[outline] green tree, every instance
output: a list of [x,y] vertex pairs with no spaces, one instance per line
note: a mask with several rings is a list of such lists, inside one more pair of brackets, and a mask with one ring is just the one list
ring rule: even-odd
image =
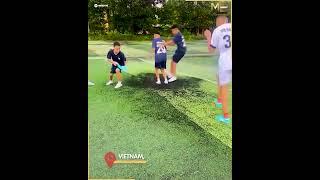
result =
[[[188,31],[194,34],[202,34],[203,30],[212,27],[215,23],[215,18],[218,12],[211,6],[211,2],[197,2],[197,4],[183,0],[170,0],[165,3],[162,8],[157,8],[153,6],[154,0],[88,0],[88,19],[91,32],[92,31],[104,31],[104,24],[108,23],[109,27],[108,31],[117,31],[121,33],[126,33],[135,34],[141,30],[150,31],[153,29],[153,25],[160,24],[160,30],[169,33],[169,27],[173,24],[177,24],[181,26],[183,31]],[[95,8],[93,4],[101,4],[108,5],[108,7]]]
[[103,31],[104,27],[104,23],[105,23],[104,17],[106,9],[104,8],[96,8],[95,9],[94,4],[106,4],[107,0],[88,0],[88,21],[90,29],[90,31],[94,31],[92,32],[99,31]]

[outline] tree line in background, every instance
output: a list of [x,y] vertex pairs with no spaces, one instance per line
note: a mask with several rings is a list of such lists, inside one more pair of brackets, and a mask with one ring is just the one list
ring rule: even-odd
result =
[[[106,34],[110,33],[129,34],[135,35],[138,34],[146,34],[158,31],[169,34],[169,29],[172,24],[177,24],[181,27],[182,31],[188,34],[197,35],[202,34],[204,30],[214,26],[214,20],[218,13],[216,9],[212,8],[210,2],[197,2],[197,4],[183,0],[170,0],[166,1],[152,0],[88,0],[88,24],[90,33]],[[108,7],[97,7],[97,5],[108,5]]]

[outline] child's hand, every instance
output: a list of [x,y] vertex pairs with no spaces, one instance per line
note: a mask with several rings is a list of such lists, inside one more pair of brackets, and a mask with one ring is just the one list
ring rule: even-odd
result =
[[114,61],[113,64],[114,66],[118,66],[118,63]]
[[211,40],[211,33],[207,28],[204,32],[204,36],[208,42],[209,41]]
[[165,40],[163,40],[163,46],[167,46],[167,44]]

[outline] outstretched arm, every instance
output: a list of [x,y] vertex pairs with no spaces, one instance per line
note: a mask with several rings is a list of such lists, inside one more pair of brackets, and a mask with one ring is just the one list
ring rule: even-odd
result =
[[175,45],[175,42],[172,40],[168,40],[170,41],[166,41],[164,44],[164,46],[170,46]]
[[106,62],[108,62],[114,65],[115,66],[119,65],[118,64],[117,62],[112,60],[113,59],[107,59]]
[[112,65],[117,66],[118,63],[112,60],[111,50],[110,50],[107,55],[106,58],[106,62],[109,63],[114,64]]

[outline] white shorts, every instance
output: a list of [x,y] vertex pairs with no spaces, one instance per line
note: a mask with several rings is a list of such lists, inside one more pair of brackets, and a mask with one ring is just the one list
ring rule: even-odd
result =
[[219,71],[218,74],[218,78],[219,86],[225,85],[231,83],[232,81],[232,70],[221,70],[223,71]]

